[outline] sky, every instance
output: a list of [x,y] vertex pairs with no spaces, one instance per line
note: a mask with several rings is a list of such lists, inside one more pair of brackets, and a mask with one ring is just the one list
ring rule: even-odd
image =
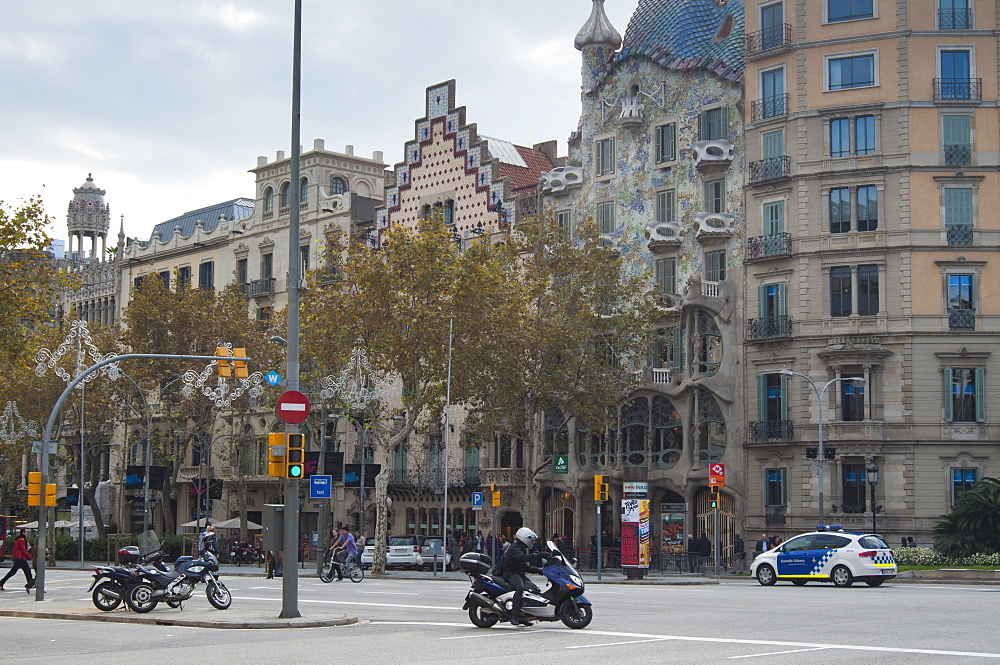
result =
[[[254,197],[253,169],[260,154],[273,161],[278,150],[290,153],[293,0],[173,0],[167,3],[130,0],[46,0],[42,2],[4,2],[0,39],[0,184],[0,200],[11,206],[32,195],[41,195],[52,221],[51,235],[66,238],[66,207],[89,172],[106,194],[113,220],[108,244],[112,246],[123,214],[126,236],[148,238],[153,226],[183,213],[241,196]],[[424,115],[424,89],[454,77],[457,103],[467,107],[467,121],[477,123],[480,133],[527,145],[557,138],[561,156],[580,115],[580,56],[572,40],[590,15],[592,0],[303,0],[301,144],[309,150],[315,138],[324,138],[327,149],[341,151],[350,143],[361,157],[381,149],[389,166],[402,160],[404,142],[413,138],[414,121]],[[639,0],[606,0],[606,14],[622,35]]]

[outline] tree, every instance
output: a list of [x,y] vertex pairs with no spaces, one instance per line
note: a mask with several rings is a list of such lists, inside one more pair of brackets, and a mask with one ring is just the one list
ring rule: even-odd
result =
[[74,280],[56,270],[46,250],[52,242],[44,228],[53,221],[45,214],[40,197],[32,197],[17,207],[11,207],[0,200],[0,358],[8,364],[23,350],[29,331],[33,328],[51,322],[56,298],[62,289],[73,284]]
[[985,553],[990,554],[1000,552],[1000,479],[988,477],[978,481],[958,499],[950,514],[943,516],[933,529],[936,549],[949,556],[966,557],[976,553]]

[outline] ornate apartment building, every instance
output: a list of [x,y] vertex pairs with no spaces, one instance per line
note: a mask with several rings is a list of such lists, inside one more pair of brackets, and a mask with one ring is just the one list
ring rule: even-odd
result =
[[[746,57],[747,122],[746,257],[747,530],[792,534],[811,528],[820,518],[859,529],[870,525],[876,509],[878,530],[894,542],[903,534],[928,544],[933,524],[976,479],[1000,473],[999,367],[993,355],[1000,329],[997,256],[1000,222],[987,212],[998,206],[998,10],[996,2],[956,0],[781,0],[755,3],[747,12]],[[788,371],[809,377],[823,394],[822,409],[809,381]],[[818,453],[821,417],[825,458]]]

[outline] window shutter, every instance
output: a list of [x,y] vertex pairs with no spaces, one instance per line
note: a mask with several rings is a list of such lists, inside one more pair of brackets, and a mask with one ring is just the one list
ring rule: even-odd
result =
[[946,225],[972,225],[972,190],[963,188],[949,188],[945,190],[945,221]]
[[966,145],[970,143],[970,117],[966,115],[947,115],[943,117],[943,141],[944,145]]
[[789,377],[785,376],[781,376],[780,381],[781,398],[780,403],[780,410],[781,408],[780,416],[782,421],[788,421],[788,401]]
[[684,364],[683,359],[683,354],[684,350],[683,343],[683,330],[680,326],[673,329],[673,334],[671,342],[673,346],[672,365],[678,370],[683,369]]
[[983,368],[976,368],[974,377],[975,385],[974,387],[976,395],[976,421],[981,423],[986,421],[985,369]]
[[777,305],[777,316],[784,316],[786,313],[786,283],[779,283],[777,286],[777,296],[778,300]]
[[758,421],[762,423],[767,420],[767,375],[763,374],[758,374],[757,378],[758,388]]
[[944,418],[946,422],[953,422],[953,398],[952,394],[953,386],[953,373],[951,368],[945,368],[943,373],[944,389]]
[[698,136],[699,140],[706,140],[705,138],[708,124],[708,120],[705,112],[701,112],[698,116]]
[[759,319],[764,319],[767,315],[767,285],[758,285],[758,315]]
[[766,159],[781,157],[783,153],[783,131],[778,131],[770,132],[763,135],[763,158]]

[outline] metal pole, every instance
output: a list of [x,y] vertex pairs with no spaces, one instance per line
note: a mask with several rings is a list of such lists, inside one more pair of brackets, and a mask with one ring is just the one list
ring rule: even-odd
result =
[[714,541],[713,546],[714,555],[713,559],[714,573],[717,578],[719,574],[720,547],[719,528],[719,509],[717,506],[713,511],[713,537]]
[[[321,499],[320,503],[317,527],[318,534],[317,545],[317,552],[318,552],[316,569],[317,575],[321,574],[324,563],[325,551],[326,515],[327,509],[326,502]],[[325,403],[322,403],[321,412],[322,421],[320,427],[320,451],[318,469],[318,475],[325,475],[326,439],[326,435],[327,417]],[[332,482],[330,485],[331,497],[332,495]]]
[[[80,455],[79,468],[80,472],[78,502],[78,553],[81,566],[84,564],[84,454],[85,447],[84,436],[85,416],[84,418],[85,396],[85,382],[81,387],[80,439]],[[78,359],[78,370],[80,368]],[[78,337],[78,344],[81,342]]]
[[450,391],[453,333],[453,318],[449,319],[448,356],[446,392],[445,421],[444,475],[444,506],[442,547],[442,577],[446,576],[446,563],[448,552],[448,514],[449,508],[448,501],[449,497],[450,429]]
[[[288,384],[289,390],[299,390],[299,284],[301,269],[301,260],[299,242],[300,212],[300,152],[301,13],[302,9],[302,0],[294,0],[292,96],[291,141],[291,194],[288,235],[289,264],[287,281],[288,301],[287,309],[288,333],[288,343],[286,356]],[[298,607],[297,545],[299,524],[298,480],[286,479],[283,484],[284,510],[282,608],[278,618],[293,618],[301,616]],[[288,425],[285,433],[298,433],[298,425]]]
[[360,469],[359,496],[359,519],[358,523],[360,532],[364,532],[364,522],[365,518],[364,513],[365,479],[366,469],[366,439],[367,429],[366,425],[367,419],[367,414],[363,412],[362,416],[361,427],[361,435],[360,440],[361,444],[360,455]]
[[876,506],[875,502],[876,498],[876,485],[873,481],[870,485],[871,500],[872,516],[872,533],[877,533],[876,512]]
[[[554,439],[553,444],[551,458],[552,462],[551,466],[550,481],[550,498],[548,516],[548,530],[546,534],[546,539],[552,539],[554,532],[554,480],[556,467],[555,462],[556,439]],[[556,438],[558,437],[558,429],[556,433]]]
[[[148,531],[150,518],[149,511],[150,502],[149,501],[150,485],[149,478],[151,462],[151,438],[152,416],[152,409],[147,405],[147,425],[145,455],[145,463],[143,495],[144,505],[143,530],[144,533]],[[131,524],[131,517],[129,521]]]
[[817,391],[815,385],[811,379],[809,381],[818,397],[818,463],[819,485],[818,496],[819,494],[819,524],[825,524],[825,471],[824,467],[825,455],[823,435],[823,420],[824,412],[823,405],[826,385],[822,391]]
[[602,578],[602,518],[601,520],[602,502],[596,502],[597,524],[597,578],[599,582]]

